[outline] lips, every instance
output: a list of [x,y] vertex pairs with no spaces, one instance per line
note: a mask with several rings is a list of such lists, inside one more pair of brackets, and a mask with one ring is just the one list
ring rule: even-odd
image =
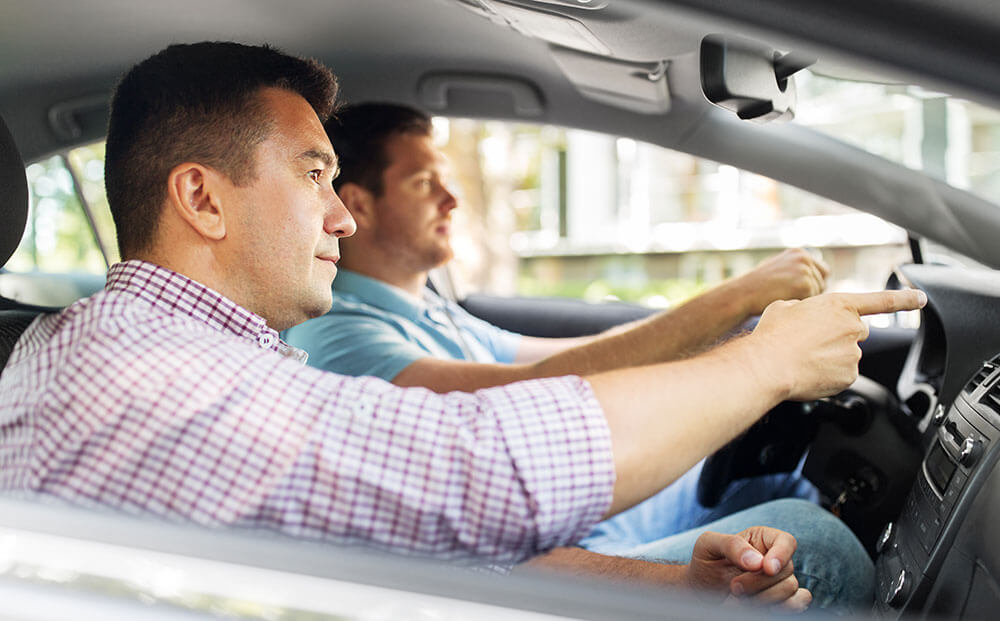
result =
[[324,255],[322,256],[315,257],[323,261],[328,261],[335,264],[339,261],[340,257],[339,255]]

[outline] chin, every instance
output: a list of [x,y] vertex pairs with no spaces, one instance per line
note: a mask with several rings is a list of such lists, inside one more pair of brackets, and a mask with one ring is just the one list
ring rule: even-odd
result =
[[326,294],[312,310],[313,311],[308,318],[315,318],[324,315],[330,311],[332,307],[333,301],[329,285],[325,290]]
[[435,258],[437,259],[435,262],[435,267],[440,267],[448,262],[453,259],[454,255],[453,249],[449,246],[441,249]]

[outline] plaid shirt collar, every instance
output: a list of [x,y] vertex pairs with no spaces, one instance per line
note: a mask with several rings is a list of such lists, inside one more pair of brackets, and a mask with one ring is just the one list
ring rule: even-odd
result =
[[259,346],[304,363],[307,357],[306,352],[289,345],[279,338],[278,332],[268,327],[264,319],[213,290],[183,275],[158,265],[140,260],[130,260],[112,265],[108,270],[105,290],[109,292],[119,292],[137,297],[165,314],[185,316],[242,339],[252,341]]

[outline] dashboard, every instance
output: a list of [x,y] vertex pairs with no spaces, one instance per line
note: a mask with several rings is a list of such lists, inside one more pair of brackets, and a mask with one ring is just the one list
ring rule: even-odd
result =
[[988,270],[968,270],[939,265],[907,264],[897,269],[897,277],[902,284],[923,290],[928,295],[928,305],[922,310],[921,324],[904,365],[897,389],[898,397],[910,407],[912,413],[922,418],[940,403],[946,407],[955,399],[966,383],[979,369],[983,362],[1000,354],[1000,272]]
[[931,617],[966,618],[994,617],[1000,601],[1000,502],[1000,473],[996,472],[1000,454],[1000,286],[1000,273],[989,271],[960,270],[940,265],[906,265],[897,270],[900,283],[926,291],[929,300],[899,380],[898,396],[919,428],[922,457],[898,518],[885,523],[876,543],[876,612],[887,619],[915,613]]

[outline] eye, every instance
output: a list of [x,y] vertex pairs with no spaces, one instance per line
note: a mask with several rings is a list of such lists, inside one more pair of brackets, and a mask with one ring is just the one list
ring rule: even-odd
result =
[[308,175],[311,180],[317,183],[319,183],[323,173],[323,169],[315,169],[308,172]]

